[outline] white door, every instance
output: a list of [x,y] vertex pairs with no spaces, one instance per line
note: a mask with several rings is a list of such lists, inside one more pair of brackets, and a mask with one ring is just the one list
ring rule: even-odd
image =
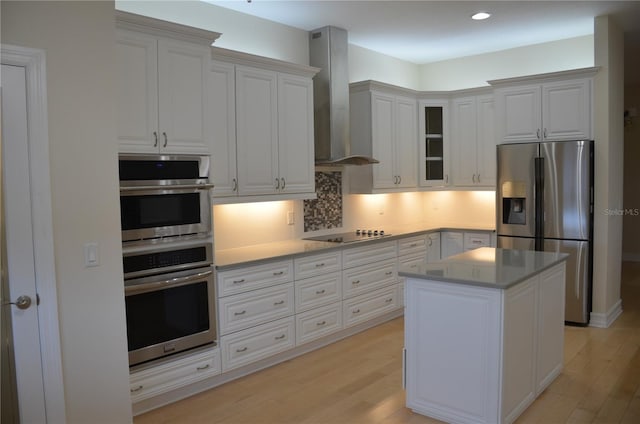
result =
[[373,93],[371,102],[372,104],[372,130],[373,156],[380,161],[380,162],[373,167],[374,188],[382,189],[389,188],[395,188],[397,182],[394,166],[394,146],[395,132],[394,128],[395,116],[395,102],[394,97],[378,93]]
[[[24,67],[3,65],[2,70],[2,145],[3,202],[5,209],[6,254],[7,262],[3,264],[3,274],[8,278],[9,294],[8,299],[3,299],[3,307],[10,307],[11,315],[20,422],[27,423],[46,423],[43,373],[39,333],[38,310],[36,306],[36,282],[34,257],[29,163],[27,120],[26,73]],[[5,305],[8,300],[19,305]]]
[[417,105],[416,100],[409,98],[396,97],[395,159],[396,163],[394,164],[398,175],[398,186],[405,188],[415,188],[417,185],[417,153],[418,149],[417,126]]

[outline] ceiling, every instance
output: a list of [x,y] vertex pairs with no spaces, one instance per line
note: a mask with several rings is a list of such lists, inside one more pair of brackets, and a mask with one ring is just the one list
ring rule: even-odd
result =
[[[640,1],[395,1],[263,0],[240,0],[230,1],[204,0],[213,4],[308,31],[328,25],[342,27],[349,32],[349,43],[417,64],[422,64],[478,54],[592,34],[594,16],[611,15],[625,33],[626,40],[640,43]],[[469,16],[478,11],[488,11],[493,15],[486,21],[472,21]]]

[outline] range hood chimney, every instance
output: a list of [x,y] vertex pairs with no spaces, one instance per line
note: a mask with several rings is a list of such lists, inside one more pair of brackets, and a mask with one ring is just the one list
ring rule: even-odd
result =
[[362,165],[379,163],[379,161],[370,157],[352,154],[350,150],[349,103],[348,58],[348,38],[347,31],[338,27],[326,26],[310,32],[309,45],[310,65],[322,69],[314,76],[314,114],[315,136],[315,161],[317,166]]

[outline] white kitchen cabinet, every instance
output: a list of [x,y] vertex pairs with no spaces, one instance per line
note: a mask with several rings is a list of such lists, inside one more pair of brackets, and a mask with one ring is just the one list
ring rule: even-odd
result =
[[439,232],[434,232],[436,233],[431,233],[427,234],[427,251],[426,256],[427,254],[427,263],[430,263],[438,261],[441,259],[441,236]]
[[491,247],[491,233],[464,232],[463,247],[464,251],[473,250],[482,247]]
[[295,309],[297,313],[329,304],[342,301],[342,276],[340,272],[337,272],[324,273],[315,276],[295,281]]
[[293,281],[293,260],[281,260],[255,265],[236,268],[217,272],[216,278],[217,286],[217,293],[218,297],[223,297],[262,288],[276,285]]
[[346,299],[386,286],[397,283],[397,260],[395,257],[388,259],[343,270],[343,298]]
[[474,188],[486,187],[495,189],[496,171],[496,150],[494,102],[493,95],[477,95],[475,96],[457,97],[452,100],[452,147],[451,158],[452,162],[451,171],[454,186]]
[[128,153],[153,153],[209,154],[213,143],[213,128],[209,120],[210,110],[207,82],[210,57],[210,45],[220,34],[141,17],[123,12],[116,12],[116,59],[117,63],[118,105],[117,137],[120,151]]
[[343,328],[343,316],[341,302],[337,302],[323,307],[313,309],[296,315],[296,344],[300,345],[311,341],[335,332]]
[[131,401],[135,403],[208,378],[221,373],[220,349],[211,347],[198,350],[196,353],[186,354],[152,367],[138,367],[130,373],[130,387]]
[[490,82],[495,86],[498,140],[502,143],[514,143],[553,140],[583,140],[592,138],[592,77],[574,78],[578,75],[592,75],[596,72],[593,67],[580,72],[574,71],[534,77],[517,79],[517,86],[511,79]]
[[217,203],[265,200],[274,200],[315,197],[313,115],[313,92],[312,77],[318,69],[222,49],[212,48],[213,61],[209,73],[209,92],[213,104],[212,109],[220,113],[211,119],[221,131],[216,134],[218,143],[213,150],[211,162],[219,167],[212,170],[213,194]]
[[418,184],[422,187],[447,187],[451,184],[450,171],[450,150],[449,115],[449,99],[445,98],[419,99],[419,158],[420,162]]
[[441,232],[441,258],[443,259],[448,257],[454,255],[464,252],[464,236],[463,232],[443,231],[445,232]]
[[373,157],[380,162],[373,165],[354,168],[350,174],[351,193],[374,193],[404,191],[417,188],[417,106],[415,95],[406,90],[380,83],[368,81],[367,82],[350,84],[351,152]]
[[368,320],[384,314],[398,308],[399,305],[397,300],[398,292],[396,284],[380,289],[343,301],[343,322],[345,328]]
[[[512,423],[561,372],[563,361],[564,282],[566,266],[563,262],[505,290],[501,289],[414,278],[408,280],[405,328],[407,406],[415,411],[447,422]],[[433,326],[427,323],[447,323]]]

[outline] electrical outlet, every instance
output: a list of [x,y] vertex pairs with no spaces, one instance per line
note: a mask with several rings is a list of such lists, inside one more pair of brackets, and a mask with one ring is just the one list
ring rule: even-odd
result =
[[287,214],[287,225],[294,225],[295,223],[295,215],[293,211],[288,211]]

